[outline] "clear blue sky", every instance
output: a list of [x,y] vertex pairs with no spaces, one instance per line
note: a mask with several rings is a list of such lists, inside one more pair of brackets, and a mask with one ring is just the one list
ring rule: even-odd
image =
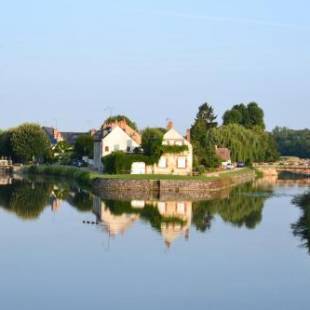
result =
[[295,128],[310,127],[310,23],[309,18],[310,0],[246,0],[211,0],[159,0],[155,1],[139,0],[108,1],[102,0],[56,0],[50,1],[32,0],[24,1],[11,0],[0,2],[0,128],[8,128],[25,121],[36,121],[46,125],[53,125],[65,130],[85,130],[91,127],[98,127],[111,112],[126,114],[138,123],[140,127],[166,124],[167,117],[172,119],[182,131],[191,124],[199,105],[205,101],[211,103],[220,117],[225,109],[242,102],[257,101],[265,109],[268,128],[272,128],[276,125],[284,125]]

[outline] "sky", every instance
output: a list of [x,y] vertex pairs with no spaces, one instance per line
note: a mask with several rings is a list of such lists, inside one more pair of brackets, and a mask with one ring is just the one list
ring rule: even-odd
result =
[[207,102],[213,106],[220,122],[224,111],[236,104],[257,101],[265,109],[267,128],[271,130],[277,125],[298,128],[310,127],[309,117],[310,113],[310,22],[309,18],[310,0],[254,0],[250,1],[236,0],[158,0],[154,1],[140,0],[87,0],[55,0],[51,1],[31,0],[0,0],[0,128],[10,128],[24,122],[33,122],[56,127],[62,130],[82,131],[98,127],[110,114],[125,114],[134,120],[141,129],[147,126],[164,126],[168,119],[172,119],[177,127],[184,130],[192,124],[200,104]]

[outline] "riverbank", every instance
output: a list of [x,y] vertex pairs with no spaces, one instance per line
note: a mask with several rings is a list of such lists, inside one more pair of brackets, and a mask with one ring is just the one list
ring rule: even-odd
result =
[[121,193],[128,197],[135,196],[142,196],[160,192],[161,194],[176,193],[185,197],[189,193],[204,197],[209,192],[219,191],[228,188],[254,180],[256,175],[254,170],[247,168],[240,169],[204,176],[185,176],[163,175],[112,175],[102,174],[87,169],[64,166],[48,165],[25,167],[22,172],[29,175],[42,175],[66,178],[76,181],[82,185],[91,187],[95,193],[109,197],[114,197],[116,192],[118,196]]

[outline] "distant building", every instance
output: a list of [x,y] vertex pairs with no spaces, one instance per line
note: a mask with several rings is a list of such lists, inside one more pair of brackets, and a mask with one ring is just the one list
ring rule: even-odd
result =
[[94,165],[96,169],[102,171],[103,169],[102,158],[116,151],[121,151],[129,153],[133,153],[135,149],[140,147],[141,143],[141,135],[135,130],[129,126],[125,120],[120,121],[115,121],[111,123],[107,123],[103,125],[99,131],[95,134],[94,139]]
[[215,146],[215,151],[217,156],[221,162],[221,165],[225,167],[226,166],[230,164],[231,164],[231,151],[227,148],[220,148],[217,146]]
[[42,127],[43,129],[46,133],[52,145],[55,145],[60,142],[64,141],[70,145],[74,145],[79,136],[87,134],[87,132],[62,132],[55,128],[51,127]]

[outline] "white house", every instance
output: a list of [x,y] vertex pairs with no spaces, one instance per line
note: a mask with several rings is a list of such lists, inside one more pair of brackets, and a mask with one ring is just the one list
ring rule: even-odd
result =
[[102,171],[103,169],[102,158],[116,151],[121,151],[129,153],[132,153],[136,148],[140,147],[141,141],[141,136],[124,122],[116,122],[103,127],[96,133],[94,141],[94,165],[96,169]]

